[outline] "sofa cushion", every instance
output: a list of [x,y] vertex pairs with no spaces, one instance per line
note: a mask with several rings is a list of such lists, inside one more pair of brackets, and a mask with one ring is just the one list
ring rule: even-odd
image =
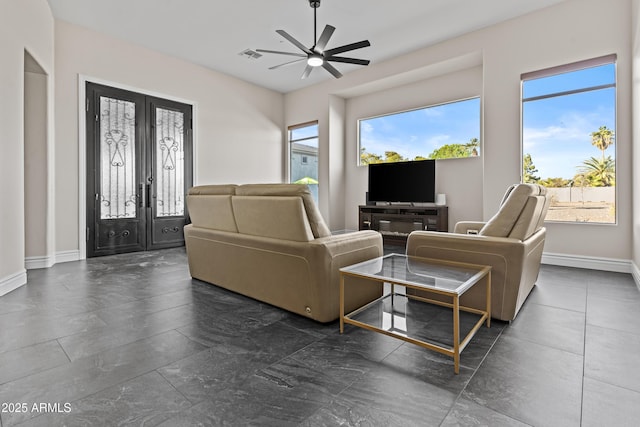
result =
[[224,231],[234,232],[238,231],[231,204],[231,195],[235,193],[235,189],[236,185],[205,185],[193,187],[188,191],[187,200],[187,204],[191,221],[195,226],[205,228]]
[[546,198],[543,196],[530,196],[520,216],[514,226],[508,237],[518,239],[522,241],[526,240],[540,228],[538,219],[541,217]]
[[189,189],[188,194],[191,195],[231,195],[235,194],[236,188],[239,186],[235,184],[222,184],[220,185],[206,185],[196,186]]
[[241,196],[297,196],[302,198],[309,225],[315,238],[327,237],[332,234],[326,225],[315,203],[312,195],[307,185],[295,184],[248,184],[237,186],[235,194]]
[[309,224],[301,197],[269,196],[256,197],[252,196],[236,196],[231,197],[232,206],[239,232],[243,234],[302,242],[314,241],[314,237]]
[[194,226],[217,230],[233,232],[238,232],[238,230],[234,216],[231,201],[231,195],[199,195],[189,194],[187,197],[187,203],[191,220]]
[[[540,193],[540,186],[532,184],[520,184],[510,188],[507,196],[504,200],[499,210],[486,224],[479,232],[480,235],[495,237],[509,237],[531,196],[538,196]],[[527,228],[521,224],[519,228]],[[531,207],[530,211],[536,210]],[[536,217],[535,223],[538,222]]]

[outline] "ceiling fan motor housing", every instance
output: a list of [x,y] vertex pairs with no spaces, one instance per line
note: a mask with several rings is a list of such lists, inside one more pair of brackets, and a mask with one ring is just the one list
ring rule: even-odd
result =
[[309,3],[311,7],[315,9],[316,8],[320,7],[320,0],[309,0]]

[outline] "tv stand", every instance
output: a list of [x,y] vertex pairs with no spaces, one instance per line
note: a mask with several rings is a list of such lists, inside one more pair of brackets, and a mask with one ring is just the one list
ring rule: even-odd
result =
[[421,206],[399,205],[373,206],[375,205],[359,205],[359,230],[374,230],[380,232],[382,235],[384,243],[396,245],[406,245],[407,236],[413,231],[420,230],[448,232],[448,206]]

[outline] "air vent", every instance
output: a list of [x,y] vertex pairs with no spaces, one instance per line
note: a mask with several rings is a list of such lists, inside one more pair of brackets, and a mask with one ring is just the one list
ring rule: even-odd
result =
[[243,51],[238,54],[249,59],[253,59],[254,60],[259,58],[263,55],[255,51],[250,49],[247,49]]

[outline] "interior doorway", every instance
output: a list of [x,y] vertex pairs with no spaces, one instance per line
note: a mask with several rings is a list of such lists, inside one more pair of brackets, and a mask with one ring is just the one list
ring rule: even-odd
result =
[[25,49],[24,54],[24,185],[24,217],[25,265],[26,269],[47,268],[54,264],[52,253],[51,242],[48,236],[48,218],[50,214],[49,186],[48,125],[48,75],[38,62]]
[[86,86],[87,175],[86,180],[87,234],[87,257],[107,255],[180,246],[184,244],[183,228],[187,221],[186,192],[192,185],[192,106],[131,91],[88,82]]

